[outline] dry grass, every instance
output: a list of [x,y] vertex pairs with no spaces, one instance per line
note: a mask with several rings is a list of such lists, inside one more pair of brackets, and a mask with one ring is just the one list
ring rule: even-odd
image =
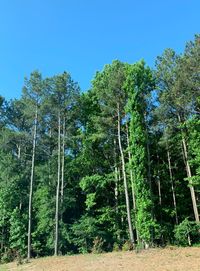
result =
[[0,271],[70,271],[159,271],[200,271],[200,248],[178,248],[170,247],[172,248],[158,249],[150,249],[137,254],[134,252],[117,252],[102,254],[94,254],[80,255],[56,257],[49,257],[31,260],[30,263],[17,266],[16,262],[0,266]]

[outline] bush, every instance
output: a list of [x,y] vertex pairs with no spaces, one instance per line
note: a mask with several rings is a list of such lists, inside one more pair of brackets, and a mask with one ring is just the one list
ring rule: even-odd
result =
[[82,216],[79,221],[74,223],[72,227],[72,232],[74,236],[74,242],[77,247],[78,247],[78,251],[81,253],[84,253],[91,252],[93,248],[94,244],[93,243],[93,239],[94,241],[97,235],[98,237],[98,228],[96,225],[96,221],[94,218],[84,215],[86,216]]
[[123,244],[122,249],[122,251],[130,251],[134,249],[133,243],[129,241],[127,241]]
[[186,246],[187,245],[191,246],[193,242],[194,243],[198,243],[198,242],[200,239],[200,233],[199,235],[200,228],[200,224],[195,223],[197,222],[189,221],[187,217],[186,219],[181,222],[178,226],[176,226],[174,231],[175,235],[174,234],[175,238],[177,244],[180,245]]
[[116,241],[113,245],[113,251],[117,252],[121,250],[121,247],[120,246]]
[[93,241],[93,245],[92,252],[95,253],[102,253],[103,251],[103,247],[105,240],[104,242],[103,238],[99,237],[96,237]]
[[2,264],[10,262],[14,260],[15,256],[12,250],[11,249],[7,249],[9,250],[5,250],[7,251],[5,252],[1,255],[1,261],[0,261]]
[[20,212],[19,208],[16,207],[13,211],[10,218],[10,238],[9,236],[10,247],[16,256],[14,257],[18,258],[25,257],[26,251],[26,236],[25,221]]

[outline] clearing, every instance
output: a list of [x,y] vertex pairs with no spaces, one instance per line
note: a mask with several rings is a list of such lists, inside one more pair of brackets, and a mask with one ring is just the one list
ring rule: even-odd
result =
[[191,248],[184,248],[168,247],[170,248],[159,249],[150,249],[139,253],[131,252],[117,252],[101,254],[92,254],[68,256],[53,257],[49,257],[31,260],[31,262],[19,266],[15,263],[11,263],[4,265],[0,265],[0,271],[70,271],[189,271],[187,270],[195,271],[200,271],[200,248],[195,247]]

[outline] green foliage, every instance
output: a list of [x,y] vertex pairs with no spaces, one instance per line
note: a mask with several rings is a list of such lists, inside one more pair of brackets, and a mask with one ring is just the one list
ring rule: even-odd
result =
[[87,207],[87,211],[88,210],[92,207],[94,207],[96,203],[95,204],[95,199],[96,193],[91,193],[87,195],[86,202],[85,203]]
[[116,242],[114,242],[113,247],[113,251],[115,252],[119,252],[121,249],[120,245]]
[[[31,252],[34,257],[52,255],[55,241],[55,205],[57,206],[58,238],[58,254],[84,253],[117,250],[130,250],[134,246],[128,240],[131,231],[128,222],[128,201],[133,231],[136,250],[143,249],[145,245],[159,246],[168,243],[184,245],[197,244],[199,240],[199,225],[193,222],[193,209],[189,187],[194,187],[194,197],[199,209],[200,203],[200,122],[199,118],[200,108],[200,38],[197,34],[193,41],[187,43],[184,53],[178,56],[173,49],[168,49],[156,60],[156,70],[152,71],[143,60],[131,65],[116,60],[104,67],[102,71],[96,73],[90,91],[81,93],[78,85],[67,72],[44,79],[39,71],[34,71],[25,80],[22,96],[19,100],[7,101],[0,95],[0,238],[1,242],[0,251],[1,263],[25,256],[27,244],[27,235],[31,168],[32,160],[34,117],[37,108],[38,114],[33,188]],[[60,133],[61,144],[60,149],[57,142]],[[127,180],[127,190],[126,188],[124,175]],[[58,183],[61,190],[56,190]]]
[[1,255],[0,262],[2,264],[10,262],[14,260],[15,259],[15,255],[13,255],[13,251],[10,249],[8,250],[7,250]]
[[79,253],[84,253],[91,252],[93,247],[93,243],[96,238],[98,238],[99,231],[96,221],[93,217],[83,216],[78,220],[80,221],[75,222],[72,227],[72,231],[75,237],[74,239],[74,243],[77,245]]
[[42,186],[40,185],[36,191],[34,195],[34,206],[33,206],[35,214],[36,221],[35,226],[35,230],[33,233],[33,240],[32,244],[33,252],[37,255],[42,255],[46,249],[46,253],[44,255],[48,252],[49,254],[53,249],[53,228],[54,220],[53,222],[54,217],[53,208],[53,201],[52,201],[49,187],[44,185]]
[[195,223],[197,222],[189,221],[188,218],[185,218],[180,224],[176,226],[174,231],[176,243],[184,246],[193,244],[194,243],[199,243],[200,239],[200,232],[199,234],[200,228],[200,224]]
[[11,214],[10,221],[10,235],[9,239],[10,247],[16,257],[23,257],[25,256],[26,246],[26,229],[25,224],[26,220],[24,218],[20,213],[20,210],[17,208],[15,208]]
[[109,174],[104,176],[102,176],[95,174],[97,175],[88,176],[84,177],[80,182],[80,186],[83,191],[86,192],[86,202],[85,202],[87,210],[89,210],[97,204],[98,207],[101,200],[102,202],[102,198],[105,198],[105,201],[108,193],[106,190],[110,185],[113,181],[113,174]]
[[132,243],[130,241],[126,241],[122,246],[122,251],[130,251],[134,249],[132,248],[134,248]]
[[187,126],[190,131],[189,141],[189,145],[191,152],[190,164],[193,166],[195,173],[191,178],[187,179],[189,183],[189,185],[193,185],[198,191],[200,188],[200,147],[199,149],[200,141],[200,121],[197,117],[192,119],[191,119],[187,122]]
[[150,194],[150,180],[148,179],[147,156],[147,140],[146,123],[144,112],[146,112],[147,102],[145,101],[145,97],[152,88],[153,86],[153,82],[152,75],[150,69],[145,67],[145,62],[140,62],[130,67],[128,71],[128,75],[126,85],[126,89],[129,95],[129,98],[127,110],[130,115],[130,150],[132,155],[131,166],[133,171],[134,179],[134,186],[136,198],[136,226],[141,240],[149,243],[151,240],[150,227],[154,226],[155,222],[153,220],[151,212],[152,206],[152,202]]

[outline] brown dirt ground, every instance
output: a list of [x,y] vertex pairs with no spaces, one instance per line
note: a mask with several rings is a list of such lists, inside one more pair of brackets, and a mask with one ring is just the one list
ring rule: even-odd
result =
[[71,256],[49,257],[31,260],[31,262],[19,266],[15,263],[11,263],[6,265],[0,265],[0,271],[70,271],[159,271],[200,271],[200,248],[180,248],[170,247],[163,249],[150,249],[139,253],[131,252],[117,252],[102,254],[97,254],[77,255]]

